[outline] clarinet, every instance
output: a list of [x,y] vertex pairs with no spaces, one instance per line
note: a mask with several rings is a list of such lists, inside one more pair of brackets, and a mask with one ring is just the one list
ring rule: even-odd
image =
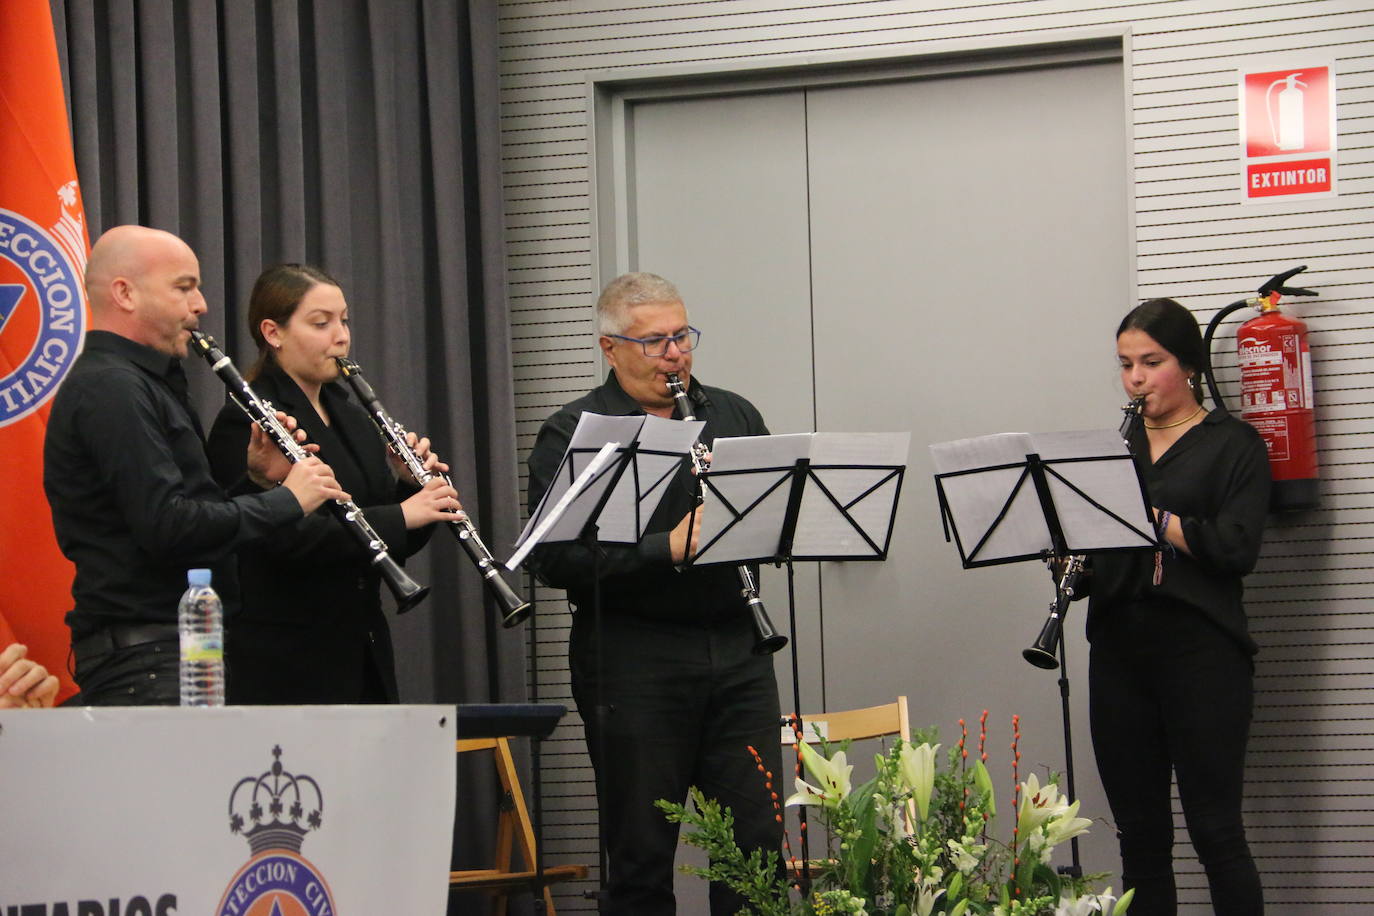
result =
[[[752,652],[756,655],[765,655],[775,653],[787,644],[787,638],[776,631],[763,604],[754,575],[748,566],[742,564],[737,567],[740,584],[741,595],[746,601],[752,614],[756,637]],[[677,374],[667,374],[666,381],[683,421],[695,420],[685,386]],[[699,474],[709,469],[709,462],[706,457],[707,447],[698,441],[692,448],[692,464]],[[700,489],[697,500],[701,500]]]
[[[359,365],[351,359],[340,357],[336,359],[341,373],[364,406],[383,439],[394,454],[401,459],[416,482],[422,486],[437,476],[452,486],[448,476],[427,469],[406,440],[407,431],[387,413],[371,386],[363,376]],[[457,539],[483,579],[488,591],[498,604],[503,626],[509,628],[518,625],[528,617],[532,606],[513,590],[500,574],[497,562],[481,539],[475,526],[464,516],[456,516],[448,521],[448,528]]]
[[[1049,670],[1059,668],[1057,654],[1062,635],[1063,622],[1070,602],[1086,569],[1086,555],[1071,555],[1056,585],[1056,597],[1050,608],[1050,613],[1033,645],[1023,651],[1023,657],[1030,663],[1038,667]],[[1142,417],[1145,397],[1140,396],[1121,408],[1124,414],[1120,432],[1121,438],[1128,443]]]
[[[229,396],[242,411],[268,435],[290,463],[295,464],[308,458],[309,454],[277,418],[274,406],[257,395],[211,336],[199,331],[191,331],[192,345],[208,362],[227,387]],[[413,580],[389,554],[386,543],[367,521],[361,509],[351,500],[334,500],[325,502],[336,518],[371,556],[370,563],[376,569],[397,601],[398,613],[407,611],[427,595],[429,589]]]

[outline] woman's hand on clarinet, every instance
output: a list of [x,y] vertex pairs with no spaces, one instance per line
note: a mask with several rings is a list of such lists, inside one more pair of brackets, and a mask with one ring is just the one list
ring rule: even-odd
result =
[[352,497],[341,488],[335,477],[332,469],[318,458],[313,455],[292,465],[282,484],[293,493],[306,516],[312,513],[328,500],[348,500]]
[[407,441],[427,471],[447,473],[450,469],[449,465],[441,461],[437,455],[431,449],[431,442],[427,437],[421,438],[411,431],[406,434]]
[[[425,471],[432,473],[447,473],[450,469],[431,449],[431,443],[428,438],[418,437],[414,432],[407,432],[405,436],[406,443]],[[413,476],[408,464],[391,449],[387,449],[387,456],[394,474],[399,478],[409,479]]]
[[[257,423],[251,423],[250,428],[250,439],[247,450],[247,474],[253,482],[265,490],[282,483],[288,475],[292,465],[278,446]],[[319,446],[314,443],[306,443],[306,432],[297,428],[296,419],[278,410],[275,416],[303,447],[308,453],[318,452]]]
[[[675,565],[680,564],[696,555],[698,548],[699,534],[701,526],[702,512],[703,506],[697,506],[692,512],[687,514],[670,534],[670,551],[672,560]],[[687,541],[690,533],[690,543]]]
[[441,521],[447,522],[454,520],[456,513],[465,518],[457,491],[442,478],[436,476],[428,481],[421,490],[401,503],[406,528],[410,530]]

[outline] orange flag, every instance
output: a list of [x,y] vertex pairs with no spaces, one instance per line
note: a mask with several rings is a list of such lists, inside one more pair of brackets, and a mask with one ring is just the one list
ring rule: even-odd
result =
[[33,658],[62,679],[59,702],[75,692],[66,664],[70,636],[63,617],[71,607],[72,566],[58,550],[42,485],[43,443],[51,397],[79,353],[90,318],[81,281],[89,245],[73,154],[49,0],[5,0],[0,23],[0,612]]

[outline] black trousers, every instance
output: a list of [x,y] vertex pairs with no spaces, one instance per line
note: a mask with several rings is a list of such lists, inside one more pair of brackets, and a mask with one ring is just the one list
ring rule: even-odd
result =
[[85,650],[79,643],[74,650],[75,660],[74,678],[81,690],[80,703],[89,706],[177,706],[180,700],[179,665],[179,641],[174,637],[168,640],[160,640],[126,646],[108,645],[97,650]]
[[1177,904],[1172,861],[1173,827],[1169,777],[1175,776],[1188,832],[1207,875],[1214,911],[1223,916],[1256,916],[1264,911],[1261,883],[1246,840],[1242,816],[1244,758],[1252,711],[1253,689],[1252,661],[1246,652],[1197,611],[1171,602],[1153,602],[1112,608],[1094,632],[1090,655],[1090,721],[1097,765],[1118,828],[1125,886],[1137,889],[1130,916],[1176,914]]
[[[609,860],[607,913],[645,915],[674,914],[673,865],[679,830],[653,804],[658,799],[683,801],[693,784],[732,810],[736,840],[746,852],[756,848],[780,853],[782,825],[776,820],[771,796],[748,748],[753,745],[776,780],[782,776],[778,697],[771,656],[752,656],[753,628],[747,613],[716,624],[677,624],[607,613],[602,636],[604,667],[598,676],[594,615],[589,611],[576,613],[570,641],[573,694],[582,717],[597,779]],[[725,887],[711,885],[711,914],[735,914],[744,903]]]

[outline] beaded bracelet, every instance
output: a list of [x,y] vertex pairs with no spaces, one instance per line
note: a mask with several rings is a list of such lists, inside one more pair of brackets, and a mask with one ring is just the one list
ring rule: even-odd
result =
[[1159,586],[1163,579],[1163,557],[1166,550],[1172,556],[1175,551],[1173,545],[1167,541],[1167,528],[1173,514],[1167,510],[1161,510],[1158,522],[1158,532],[1161,542],[1155,553],[1154,572],[1152,581],[1154,586]]

